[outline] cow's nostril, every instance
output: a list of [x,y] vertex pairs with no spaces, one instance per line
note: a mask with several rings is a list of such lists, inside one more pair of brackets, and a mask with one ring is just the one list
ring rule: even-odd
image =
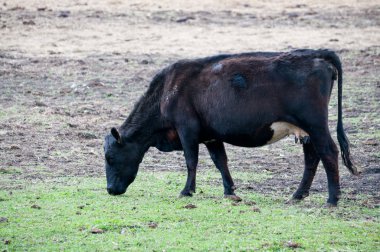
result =
[[107,187],[107,192],[111,195],[116,195],[116,194],[113,188],[111,187]]

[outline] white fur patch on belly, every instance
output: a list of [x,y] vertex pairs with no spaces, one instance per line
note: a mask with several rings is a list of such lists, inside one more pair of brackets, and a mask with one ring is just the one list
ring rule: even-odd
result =
[[272,137],[268,143],[269,144],[276,142],[290,135],[294,135],[299,139],[309,135],[303,130],[300,128],[292,124],[285,122],[274,122],[270,127],[274,132]]

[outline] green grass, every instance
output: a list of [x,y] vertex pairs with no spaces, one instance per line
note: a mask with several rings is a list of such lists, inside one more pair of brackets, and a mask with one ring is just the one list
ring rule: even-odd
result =
[[[361,206],[358,202],[342,200],[339,209],[325,209],[323,205],[326,195],[322,194],[313,194],[306,202],[295,205],[286,205],[283,198],[279,196],[266,196],[246,191],[238,190],[244,201],[234,206],[231,201],[222,198],[222,184],[208,182],[217,178],[218,173],[206,171],[199,174],[198,191],[203,191],[190,198],[176,198],[185,180],[184,174],[177,172],[140,172],[138,178],[130,187],[125,195],[114,197],[107,194],[105,190],[105,178],[77,178],[71,177],[50,179],[43,182],[21,181],[12,182],[23,186],[23,190],[0,190],[0,216],[9,219],[0,223],[0,250],[19,251],[25,250],[38,251],[111,251],[119,249],[125,251],[208,251],[235,251],[260,250],[271,251],[294,250],[288,244],[298,246],[297,250],[316,251],[374,251],[379,248],[380,236],[378,218],[378,209],[372,209]],[[255,176],[251,173],[242,172],[235,177],[240,177],[244,181],[259,181],[265,178]],[[11,181],[11,175],[2,174],[0,181],[4,185]],[[104,230],[104,233],[92,234],[91,229],[95,227]],[[183,207],[190,203],[198,207],[190,210]],[[151,222],[158,223],[156,228],[148,227]],[[253,206],[245,202],[256,202]],[[40,209],[31,207],[36,204]]]

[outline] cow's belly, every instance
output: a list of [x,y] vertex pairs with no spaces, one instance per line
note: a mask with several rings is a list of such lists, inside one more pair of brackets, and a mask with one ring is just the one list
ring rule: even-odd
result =
[[301,139],[309,135],[305,131],[298,127],[292,124],[285,122],[275,122],[269,125],[260,128],[255,130],[249,134],[232,133],[222,136],[220,140],[229,143],[233,145],[247,147],[257,147],[262,146],[276,142],[288,136],[293,135],[299,139]]

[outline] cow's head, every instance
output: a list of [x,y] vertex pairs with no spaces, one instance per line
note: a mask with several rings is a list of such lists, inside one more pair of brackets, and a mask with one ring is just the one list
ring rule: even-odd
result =
[[107,182],[107,190],[109,194],[114,195],[124,194],[128,186],[134,181],[138,171],[138,166],[142,159],[139,146],[135,143],[128,140],[120,134],[116,128],[112,128],[111,133],[105,137],[104,151],[105,153],[105,166]]

